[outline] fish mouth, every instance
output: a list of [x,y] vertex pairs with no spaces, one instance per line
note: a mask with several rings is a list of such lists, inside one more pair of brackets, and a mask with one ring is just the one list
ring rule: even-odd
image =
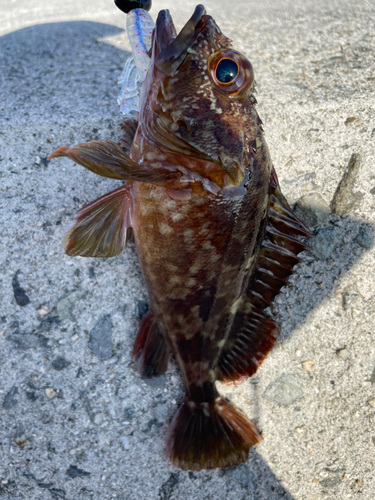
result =
[[198,24],[206,13],[205,7],[200,4],[197,5],[193,14],[182,29],[178,35],[177,34],[172,18],[168,10],[160,10],[156,23],[154,37],[155,41],[155,65],[166,74],[173,77],[178,70],[186,56],[188,48],[192,44],[196,37],[196,32]]

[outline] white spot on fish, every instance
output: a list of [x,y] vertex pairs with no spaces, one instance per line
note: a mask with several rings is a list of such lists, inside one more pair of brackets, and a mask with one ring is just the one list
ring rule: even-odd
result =
[[186,217],[180,212],[175,212],[177,213],[173,213],[171,216],[173,222],[178,222],[178,221],[183,219]]
[[161,234],[168,235],[173,232],[173,229],[171,227],[164,223],[161,223],[159,226],[159,230]]
[[169,284],[174,285],[180,284],[181,280],[179,276],[175,275],[173,275],[169,277]]
[[189,273],[192,275],[194,275],[198,273],[201,268],[201,264],[200,260],[196,260],[193,265],[189,268]]

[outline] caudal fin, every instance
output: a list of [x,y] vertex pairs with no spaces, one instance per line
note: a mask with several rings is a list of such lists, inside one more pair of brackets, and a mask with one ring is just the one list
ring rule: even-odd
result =
[[249,449],[263,439],[255,425],[233,405],[219,397],[213,403],[195,403],[186,397],[183,403],[175,415],[169,427],[167,441],[167,457],[173,465],[184,470],[195,470],[221,468],[235,466],[247,460]]

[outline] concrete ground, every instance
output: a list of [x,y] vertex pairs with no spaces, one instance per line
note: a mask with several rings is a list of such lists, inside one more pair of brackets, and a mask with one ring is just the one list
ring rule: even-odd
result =
[[[257,422],[265,440],[252,451],[246,465],[223,471],[188,473],[173,469],[165,459],[165,430],[183,395],[181,378],[174,362],[162,378],[142,381],[130,356],[139,320],[147,306],[147,296],[133,243],[120,256],[111,259],[71,258],[64,254],[60,238],[77,209],[117,186],[117,182],[101,178],[62,158],[48,163],[45,158],[60,145],[72,145],[94,139],[118,139],[121,119],[116,101],[119,77],[129,48],[124,31],[125,16],[108,0],[49,0],[0,0],[0,499],[134,499],[373,500],[375,488],[375,295],[373,234],[375,199],[375,40],[375,3],[368,1],[271,1],[239,0],[235,3],[210,0],[204,4],[237,48],[252,60],[258,85],[258,108],[284,194],[303,218],[314,226],[317,237],[290,283],[270,310],[282,326],[282,337],[256,375],[240,386],[218,388]],[[179,28],[193,12],[196,1],[155,0],[151,14],[169,7]],[[333,196],[344,175],[340,196]]]

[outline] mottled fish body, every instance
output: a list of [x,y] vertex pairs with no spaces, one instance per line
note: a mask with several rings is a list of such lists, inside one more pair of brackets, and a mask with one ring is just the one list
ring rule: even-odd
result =
[[159,13],[152,38],[149,65],[142,87],[139,105],[139,121],[128,119],[122,127],[125,133],[120,143],[130,154],[111,141],[94,141],[71,148],[61,147],[51,156],[66,156],[98,174],[126,181],[124,185],[80,210],[66,236],[65,249],[69,255],[112,256],[121,252],[131,227],[150,298],[150,311],[141,322],[133,353],[138,357],[138,369],[142,376],[160,375],[166,370],[170,354],[174,355],[182,373],[186,391],[185,399],[170,424],[167,440],[167,456],[173,464],[183,469],[197,469],[233,466],[246,461],[250,447],[261,440],[258,430],[238,409],[218,395],[215,380],[236,383],[253,374],[274,344],[280,328],[264,311],[280,291],[298,260],[297,254],[307,248],[298,238],[310,235],[308,228],[296,219],[281,193],[255,106],[253,69],[250,62],[234,48],[200,4],[178,36],[168,10]]

